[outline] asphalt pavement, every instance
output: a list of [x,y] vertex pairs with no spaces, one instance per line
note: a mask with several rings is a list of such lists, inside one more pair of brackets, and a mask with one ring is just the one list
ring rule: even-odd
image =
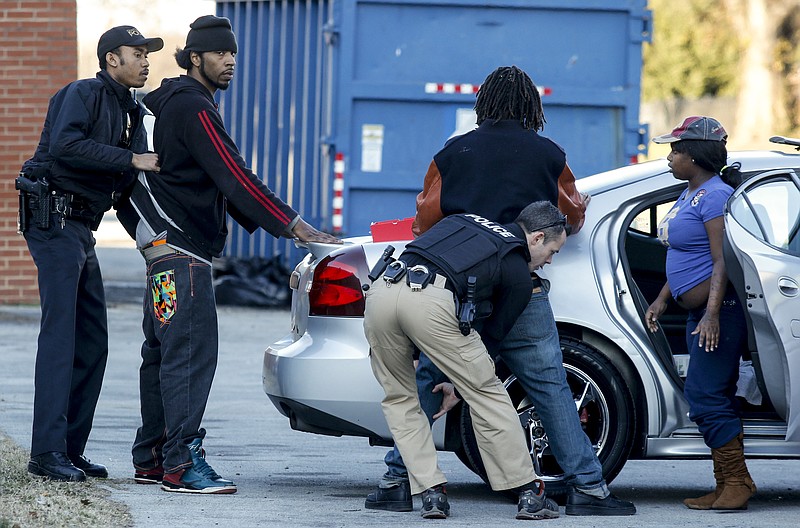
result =
[[[103,483],[112,493],[112,498],[129,506],[136,526],[169,525],[204,527],[312,526],[317,527],[399,526],[437,523],[421,519],[418,513],[389,513],[364,510],[364,497],[376,484],[383,470],[384,448],[370,447],[366,439],[329,437],[293,431],[264,394],[260,383],[264,348],[289,331],[288,311],[219,307],[220,347],[219,365],[203,423],[207,433],[204,445],[209,463],[224,477],[237,481],[239,491],[235,495],[203,496],[168,493],[155,486],[135,485],[129,450],[139,421],[137,377],[141,339],[141,293],[135,290],[144,273],[139,255],[130,248],[101,248],[100,259],[107,282],[125,293],[109,302],[110,358],[86,456],[109,467],[110,478]],[[636,516],[614,518],[566,517],[547,522],[548,526],[579,527],[660,527],[664,526],[753,527],[795,526],[800,512],[800,461],[749,461],[759,492],[746,512],[725,513],[687,511],[680,500],[705,493],[712,483],[710,461],[630,461],[610,487],[618,496],[635,501],[639,512]],[[23,447],[29,446],[33,396],[33,373],[39,317],[38,306],[0,306],[0,358],[0,428]],[[451,454],[441,453],[440,463],[449,480],[448,491],[453,511],[445,526],[494,526],[514,522],[515,506],[502,495],[493,493]]]

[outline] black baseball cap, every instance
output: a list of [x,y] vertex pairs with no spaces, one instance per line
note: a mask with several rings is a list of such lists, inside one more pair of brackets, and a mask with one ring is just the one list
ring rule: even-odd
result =
[[106,54],[120,46],[141,47],[145,47],[149,53],[161,50],[165,46],[163,41],[160,37],[150,38],[145,38],[134,26],[117,26],[106,31],[100,38],[98,43],[97,52],[98,59],[102,59]]

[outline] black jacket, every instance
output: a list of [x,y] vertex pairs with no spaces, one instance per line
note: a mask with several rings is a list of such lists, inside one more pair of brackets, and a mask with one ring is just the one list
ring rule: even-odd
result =
[[[132,96],[130,90],[113,80],[106,71],[100,71],[95,78],[75,81],[62,88],[51,98],[39,144],[33,157],[23,164],[23,171],[48,174],[48,180],[53,187],[80,196],[97,215],[110,209],[120,195],[126,192],[136,176],[131,162],[133,153],[147,152],[147,141],[143,121],[146,111]],[[121,143],[127,128],[126,111],[131,115],[131,133],[130,148]]]
[[208,259],[221,254],[227,237],[227,212],[250,233],[260,226],[275,237],[281,236],[298,213],[276,196],[246,165],[233,141],[227,133],[211,93],[200,83],[191,77],[183,75],[178,78],[164,79],[160,87],[147,95],[143,101],[156,116],[154,147],[159,156],[160,173],[147,173],[147,182],[154,199],[179,228],[167,227],[167,243]]

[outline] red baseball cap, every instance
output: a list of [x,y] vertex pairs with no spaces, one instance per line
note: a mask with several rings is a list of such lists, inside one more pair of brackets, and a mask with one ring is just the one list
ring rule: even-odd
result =
[[670,133],[659,136],[653,138],[652,141],[659,144],[668,143],[684,140],[693,140],[718,141],[725,142],[727,138],[727,133],[721,124],[716,119],[703,116],[691,116],[684,119],[684,121]]

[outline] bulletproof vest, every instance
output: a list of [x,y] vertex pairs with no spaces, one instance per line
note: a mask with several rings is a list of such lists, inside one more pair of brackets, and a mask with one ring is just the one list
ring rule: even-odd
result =
[[516,250],[523,252],[527,242],[516,236],[505,227],[474,214],[459,214],[449,216],[440,221],[422,235],[407,245],[403,254],[415,254],[431,262],[454,283],[456,294],[460,300],[466,296],[468,276],[475,276],[477,280],[476,301],[481,301],[490,297],[493,289],[499,280],[500,261],[510,252]]

